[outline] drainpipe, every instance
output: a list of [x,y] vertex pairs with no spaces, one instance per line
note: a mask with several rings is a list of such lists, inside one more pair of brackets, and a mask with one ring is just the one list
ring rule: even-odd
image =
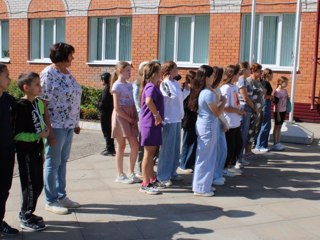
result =
[[254,48],[255,42],[254,44],[255,36],[255,25],[256,7],[256,0],[252,0],[252,5],[251,22],[251,26],[250,41],[250,45],[249,62],[250,64],[254,62],[255,60],[254,52]]
[[311,111],[314,110],[315,93],[316,87],[317,69],[318,62],[319,58],[318,57],[319,39],[319,33],[320,15],[320,3],[318,0],[317,7],[316,23],[315,34],[315,45],[313,63],[313,74],[312,89],[311,104],[310,109]]
[[299,45],[300,29],[301,9],[301,0],[297,0],[296,6],[297,4],[296,14],[295,31],[294,50],[294,60],[292,72],[292,82],[290,99],[292,107],[292,109],[289,115],[289,122],[293,122],[294,106],[295,90],[296,86],[297,72],[298,56],[299,50]]

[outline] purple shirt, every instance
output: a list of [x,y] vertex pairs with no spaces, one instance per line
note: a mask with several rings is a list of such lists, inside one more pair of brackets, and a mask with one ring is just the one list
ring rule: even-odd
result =
[[144,100],[148,97],[152,98],[153,101],[163,120],[164,112],[164,101],[163,96],[159,88],[152,83],[147,83],[143,91],[141,100],[140,121],[140,126],[143,127],[154,127],[155,125],[155,119],[152,112],[149,109]]

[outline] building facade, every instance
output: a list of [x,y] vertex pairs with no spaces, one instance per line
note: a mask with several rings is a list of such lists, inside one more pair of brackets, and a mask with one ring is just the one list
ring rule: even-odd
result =
[[[251,0],[87,0],[0,0],[0,53],[0,61],[8,64],[11,76],[14,80],[21,72],[28,71],[40,72],[49,63],[48,48],[52,43],[62,41],[72,44],[76,50],[71,70],[73,74],[81,84],[99,88],[99,75],[106,70],[112,72],[117,61],[121,60],[130,61],[134,67],[132,72],[133,78],[137,75],[138,64],[143,61],[157,59],[161,61],[170,60],[176,61],[183,76],[188,69],[196,69],[203,64],[216,65],[224,67],[229,64],[234,64],[244,60],[248,60],[251,22]],[[271,68],[275,71],[273,86],[279,76],[284,75],[291,79],[296,0],[257,0],[255,28],[256,29],[254,59],[265,67]],[[316,109],[310,111],[315,33],[317,0],[303,0],[302,8],[299,59],[295,99],[295,111],[294,118],[298,121],[320,122],[319,105],[320,85],[320,69],[317,76],[315,105]],[[291,90],[291,81],[287,89]]]

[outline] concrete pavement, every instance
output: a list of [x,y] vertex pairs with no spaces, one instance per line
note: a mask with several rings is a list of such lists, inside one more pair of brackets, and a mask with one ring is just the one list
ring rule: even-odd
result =
[[[161,195],[151,196],[138,192],[139,185],[126,185],[114,183],[115,175],[114,157],[104,157],[99,154],[103,147],[103,139],[100,131],[84,130],[79,136],[75,136],[71,157],[68,164],[67,183],[68,196],[72,199],[80,202],[82,207],[73,211],[68,215],[56,215],[44,210],[44,195],[40,196],[36,214],[43,216],[48,226],[45,231],[36,233],[22,232],[16,237],[1,237],[1,239],[47,240],[60,239],[90,240],[111,239],[120,240],[157,239],[161,240],[170,239],[244,239],[248,240],[261,239],[320,239],[320,147],[316,142],[312,145],[302,145],[288,144],[285,152],[271,152],[258,155],[258,159],[245,169],[243,175],[227,179],[226,185],[217,187],[216,196],[209,198],[194,197],[191,190],[192,174],[183,174],[184,181],[178,183],[171,188],[163,190]],[[10,225],[19,228],[18,215],[21,197],[19,179],[16,173],[7,205],[7,210],[5,219]],[[319,125],[312,125],[312,129],[319,129]],[[126,165],[129,158],[125,158]]]

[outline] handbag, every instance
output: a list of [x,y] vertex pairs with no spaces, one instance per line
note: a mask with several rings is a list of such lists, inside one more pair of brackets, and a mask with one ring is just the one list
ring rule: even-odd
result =
[[290,98],[288,97],[287,99],[286,112],[290,113],[292,109]]

